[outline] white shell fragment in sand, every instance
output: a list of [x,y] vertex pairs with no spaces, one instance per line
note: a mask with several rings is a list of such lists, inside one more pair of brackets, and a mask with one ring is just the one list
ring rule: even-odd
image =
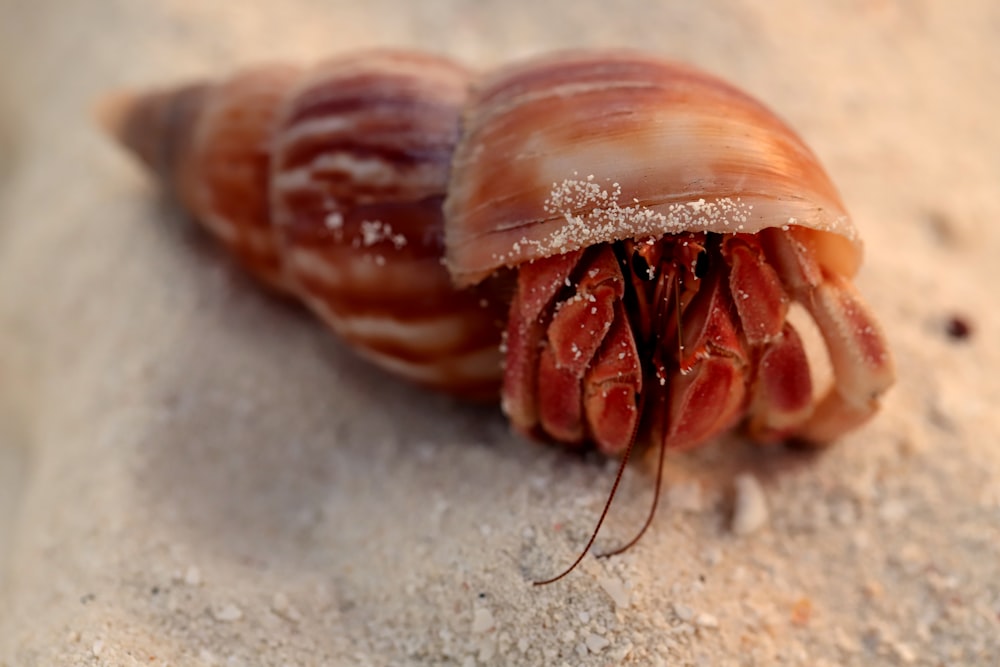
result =
[[744,473],[737,476],[734,483],[735,489],[735,500],[731,528],[735,535],[747,535],[754,532],[767,523],[769,512],[765,494],[758,480],[751,474]]
[[190,586],[199,586],[202,582],[202,578],[200,570],[197,566],[190,565],[185,572],[183,579],[184,583]]
[[241,609],[232,603],[228,603],[220,607],[215,608],[211,611],[213,616],[217,621],[224,622],[233,622],[242,619],[243,613]]
[[474,612],[473,620],[471,629],[473,633],[482,634],[494,628],[495,624],[494,618],[489,610],[485,608],[477,608]]
[[598,653],[610,645],[610,641],[602,636],[592,633],[587,633],[584,640],[586,647],[589,652],[594,654]]
[[631,595],[629,589],[625,583],[619,579],[612,577],[599,577],[598,583],[607,595],[611,598],[617,609],[625,609],[629,606]]
[[695,619],[695,623],[698,627],[712,629],[719,627],[719,622],[716,616],[707,612],[700,612]]

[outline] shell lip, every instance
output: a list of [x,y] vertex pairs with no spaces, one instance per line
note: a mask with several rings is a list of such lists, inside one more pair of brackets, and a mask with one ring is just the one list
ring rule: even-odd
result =
[[[610,243],[631,238],[655,238],[683,232],[757,233],[764,229],[800,227],[816,233],[820,242],[840,247],[835,251],[843,257],[843,270],[853,276],[861,262],[862,243],[849,217],[845,214],[833,215],[832,210],[844,210],[838,206],[825,207],[808,198],[781,197],[745,193],[729,196],[706,197],[703,193],[688,193],[659,199],[655,202],[635,202],[631,205],[620,206],[615,197],[609,197],[607,206],[593,208],[573,201],[567,206],[553,206],[551,197],[546,203],[547,217],[524,218],[475,236],[450,240],[446,264],[456,284],[462,286],[477,284],[500,268],[512,268],[522,263],[569,252],[598,243]],[[489,246],[485,268],[475,269],[468,266],[470,255],[482,256],[477,246],[482,244]]]

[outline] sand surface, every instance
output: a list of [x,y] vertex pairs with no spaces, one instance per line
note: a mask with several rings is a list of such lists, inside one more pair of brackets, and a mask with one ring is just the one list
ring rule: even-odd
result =
[[[996,291],[1000,286],[1000,130],[1000,6],[994,0],[793,2],[498,2],[469,0],[209,3],[192,0],[27,2],[0,0],[0,456],[0,666],[43,665],[1000,665],[1000,316]],[[511,436],[499,412],[424,394],[365,365],[302,311],[264,295],[182,216],[164,204],[145,174],[94,129],[87,110],[103,90],[216,74],[248,62],[275,59],[303,62],[376,44],[434,49],[481,67],[568,46],[631,46],[690,61],[733,80],[777,109],[812,145],[838,183],[868,247],[858,284],[882,318],[898,360],[899,381],[878,418],[821,455],[758,449],[734,437],[668,463],[659,517],[637,548],[607,561],[589,560],[566,580],[539,590],[528,583],[567,564],[586,539],[613,478],[613,464],[569,456]],[[597,547],[608,548],[631,536],[651,502],[653,462],[633,466]],[[972,323],[968,339],[949,337],[946,323],[956,315]]]

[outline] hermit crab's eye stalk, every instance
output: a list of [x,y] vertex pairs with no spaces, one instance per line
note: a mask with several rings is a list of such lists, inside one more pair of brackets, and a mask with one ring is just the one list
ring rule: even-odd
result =
[[[696,69],[634,53],[585,51],[536,59],[480,77],[444,59],[409,52],[379,51],[330,61],[308,70],[274,65],[246,71],[226,80],[112,100],[103,111],[105,125],[162,177],[181,202],[257,277],[305,303],[358,351],[381,367],[429,387],[472,398],[497,396],[515,429],[534,437],[626,457],[633,447],[694,448],[741,422],[754,440],[827,443],[870,418],[894,377],[892,359],[877,321],[851,282],[861,262],[861,243],[836,190],[811,150],[777,116],[745,93]],[[810,315],[821,335],[834,380],[828,387],[816,386],[809,352],[788,313],[795,303]]]

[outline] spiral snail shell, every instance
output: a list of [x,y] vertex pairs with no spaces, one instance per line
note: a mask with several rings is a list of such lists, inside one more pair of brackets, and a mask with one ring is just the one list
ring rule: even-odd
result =
[[[766,441],[789,437],[825,443],[869,418],[894,377],[891,355],[874,316],[850,282],[861,262],[861,242],[830,179],[802,140],[765,106],[725,82],[690,67],[628,52],[581,52],[542,57],[480,77],[444,58],[402,51],[377,51],[328,61],[311,68],[270,66],[247,70],[223,81],[113,99],[104,107],[104,124],[167,182],[178,198],[248,269],[271,286],[301,300],[362,354],[387,369],[431,388],[471,397],[501,396],[504,410],[520,432],[569,444],[591,443],[607,454],[622,454],[637,439],[691,448],[743,421],[752,437]],[[821,331],[835,379],[824,393],[815,389],[804,344],[787,316],[792,301],[804,306]]]

